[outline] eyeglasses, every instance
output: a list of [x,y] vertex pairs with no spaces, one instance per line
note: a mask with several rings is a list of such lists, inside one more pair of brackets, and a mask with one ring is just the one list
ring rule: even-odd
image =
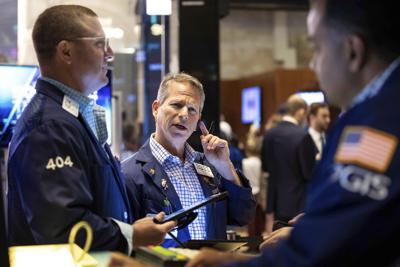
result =
[[74,39],[70,39],[69,41],[84,40],[90,40],[95,41],[97,46],[102,47],[105,53],[108,51],[109,45],[109,38],[101,36],[102,37],[79,37]]

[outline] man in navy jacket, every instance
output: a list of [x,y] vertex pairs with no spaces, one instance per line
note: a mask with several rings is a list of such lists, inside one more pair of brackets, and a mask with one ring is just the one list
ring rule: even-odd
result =
[[[128,193],[131,198],[138,199],[140,204],[132,208],[134,217],[143,217],[150,213],[156,213],[162,211],[169,213],[187,207],[213,194],[223,191],[229,191],[228,200],[208,205],[198,210],[198,216],[191,224],[175,233],[180,241],[184,242],[191,239],[226,239],[226,224],[245,225],[252,220],[255,210],[255,203],[248,180],[238,171],[234,167],[229,158],[228,142],[209,133],[202,122],[199,123],[202,134],[201,138],[204,154],[193,150],[187,141],[199,122],[204,102],[204,92],[201,83],[195,78],[187,74],[180,73],[167,75],[160,84],[157,99],[153,102],[152,109],[156,124],[156,131],[135,155],[122,163],[122,168],[126,178]],[[167,247],[177,245],[174,240],[166,240],[163,245]]]
[[278,220],[287,222],[295,216],[304,210],[307,186],[311,178],[311,174],[315,164],[316,148],[311,138],[302,126],[303,122],[305,121],[308,107],[307,103],[297,95],[290,96],[285,104],[287,110],[281,121],[274,127],[266,132],[263,140],[262,149],[262,160],[263,170],[269,173],[266,209],[266,228],[268,233],[272,230],[273,220]]
[[[287,239],[280,242],[274,247],[265,249],[260,256],[248,261],[242,258],[230,266],[399,266],[400,260],[398,247],[394,245],[400,239],[400,152],[398,144],[400,136],[400,107],[398,101],[400,97],[400,40],[392,31],[400,27],[397,8],[394,1],[342,0],[312,0],[307,22],[309,38],[314,48],[314,53],[311,65],[316,73],[329,102],[342,108],[344,112],[332,128],[321,161],[317,164],[309,193],[304,216],[299,219]],[[208,252],[201,255],[188,266],[214,266],[229,262],[234,256]]]
[[[120,173],[119,163],[115,159],[106,143],[107,135],[103,111],[89,99],[88,95],[107,84],[107,62],[112,58],[113,54],[96,14],[90,9],[75,5],[61,5],[46,9],[39,17],[35,23],[32,36],[42,75],[36,86],[37,92],[18,121],[10,145],[8,167],[9,188],[8,193],[8,231],[10,245],[26,245],[60,243],[67,243],[69,232],[73,225],[82,220],[87,221],[93,230],[92,250],[117,250],[129,253],[133,246],[155,244],[161,243],[165,235],[175,224],[170,222],[163,225],[157,225],[150,219],[141,220],[132,225],[132,218],[124,181]],[[78,243],[82,246],[84,235],[79,234]]]

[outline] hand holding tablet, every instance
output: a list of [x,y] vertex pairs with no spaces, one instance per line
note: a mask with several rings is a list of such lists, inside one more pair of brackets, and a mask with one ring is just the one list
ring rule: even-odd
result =
[[[183,226],[184,227],[196,218],[197,214],[194,211],[210,203],[216,202],[224,199],[228,196],[228,192],[222,192],[210,196],[206,198],[199,202],[195,203],[191,206],[185,209],[182,209],[174,212],[166,216],[160,221],[155,218],[153,218],[153,222],[161,224],[170,221],[178,221],[178,228],[182,228],[182,224]],[[188,222],[186,221],[191,220]]]

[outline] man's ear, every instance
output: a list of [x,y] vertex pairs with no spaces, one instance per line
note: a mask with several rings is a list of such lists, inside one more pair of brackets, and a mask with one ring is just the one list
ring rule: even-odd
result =
[[160,106],[160,104],[158,100],[154,100],[152,104],[152,113],[155,119],[157,115],[158,114],[158,110]]
[[348,37],[346,50],[347,52],[347,56],[349,64],[349,71],[353,72],[354,73],[360,71],[363,67],[366,62],[367,58],[367,48],[363,39],[359,36],[355,35],[350,35],[352,36]]
[[71,43],[65,40],[63,40],[59,42],[56,47],[56,56],[62,61],[69,65],[72,63],[72,58]]

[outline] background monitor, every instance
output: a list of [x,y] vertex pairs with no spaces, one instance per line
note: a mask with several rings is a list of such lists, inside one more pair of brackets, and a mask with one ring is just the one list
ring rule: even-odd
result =
[[[18,119],[21,115],[24,109],[28,104],[33,96],[36,92],[35,87],[37,79],[40,77],[40,72],[38,66],[15,65],[9,64],[0,64],[0,147],[7,147],[12,138],[13,129]],[[112,131],[111,122],[112,74],[110,69],[107,74],[109,80],[108,84],[90,96],[92,98],[100,105],[106,109],[106,119],[108,134],[107,142],[111,144]]]
[[36,91],[34,88],[37,80],[40,74],[38,66],[9,65],[5,64],[0,66],[0,146],[5,147],[7,146],[11,139],[13,127],[15,126],[17,120],[20,116],[32,97]]
[[261,88],[258,86],[252,86],[254,87],[245,88],[243,89],[241,94],[242,98],[241,115],[241,120],[244,124],[256,122],[256,123],[261,122],[261,109],[262,97]]
[[[5,207],[3,202],[5,195],[5,193],[3,196],[3,192],[2,181],[0,181],[0,266],[8,267],[9,266],[8,245],[6,232]],[[0,172],[1,174],[1,170],[0,168]]]
[[320,103],[325,102],[325,97],[323,92],[321,91],[301,91],[296,94],[298,95],[307,102],[308,105],[310,105],[313,103]]

